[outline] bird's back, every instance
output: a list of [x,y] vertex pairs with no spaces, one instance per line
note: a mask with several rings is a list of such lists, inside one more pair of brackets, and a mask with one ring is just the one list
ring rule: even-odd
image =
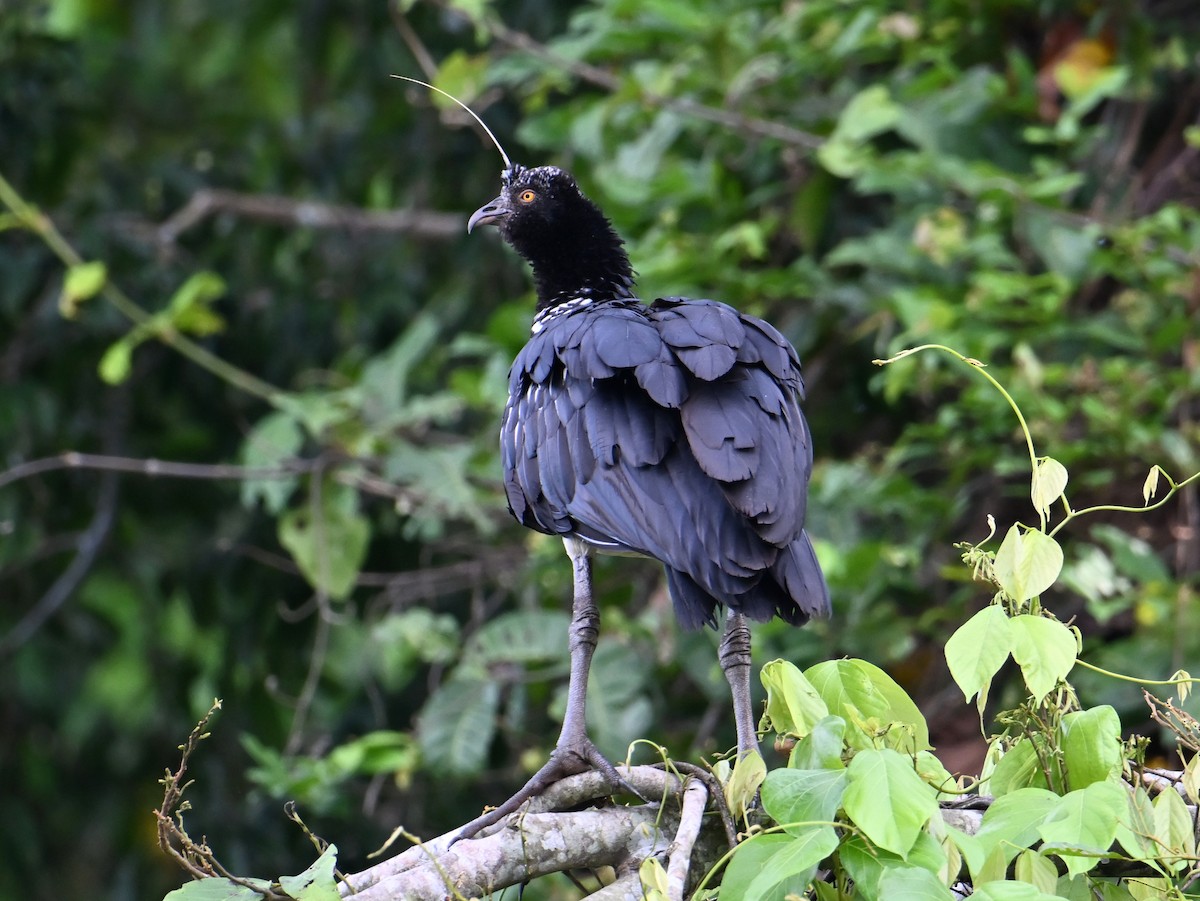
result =
[[531,338],[513,363],[501,436],[506,492],[512,514],[526,526],[548,533],[583,538],[601,550],[641,553],[664,562],[677,614],[685,627],[714,622],[718,603],[762,621],[776,615],[797,624],[829,612],[828,592],[804,527],[807,486],[812,464],[810,433],[799,406],[803,391],[799,360],[789,342],[771,325],[714,301],[666,297],[648,307],[632,299],[558,305],[538,315]]

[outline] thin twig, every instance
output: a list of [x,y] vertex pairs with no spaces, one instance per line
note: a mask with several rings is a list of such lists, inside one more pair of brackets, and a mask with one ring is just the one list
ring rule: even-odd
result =
[[413,55],[427,80],[432,82],[437,74],[438,65],[416,31],[408,21],[402,9],[399,0],[392,0],[388,5],[388,10],[394,26],[403,41]]

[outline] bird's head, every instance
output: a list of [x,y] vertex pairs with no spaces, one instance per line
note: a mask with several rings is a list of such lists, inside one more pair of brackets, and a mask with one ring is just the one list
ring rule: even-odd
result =
[[513,164],[502,173],[502,191],[497,197],[474,212],[468,221],[468,232],[481,225],[495,225],[505,240],[533,266],[541,307],[580,296],[609,297],[628,297],[631,293],[633,274],[621,240],[599,208],[583,194],[570,174],[554,165],[528,168]]
[[599,210],[582,194],[571,175],[558,167],[548,166],[528,168],[515,164],[502,173],[502,191],[498,196],[473,214],[468,223],[468,232],[480,225],[491,224],[497,226],[506,240],[519,250],[531,243],[543,240],[557,229],[602,217]]

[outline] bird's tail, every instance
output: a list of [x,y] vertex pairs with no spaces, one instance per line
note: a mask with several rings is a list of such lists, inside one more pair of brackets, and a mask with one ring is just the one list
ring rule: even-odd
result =
[[770,574],[795,606],[792,610],[778,609],[778,614],[787,621],[801,623],[815,617],[828,617],[831,612],[829,591],[807,532],[802,531],[799,537],[789,545],[783,548],[770,568]]

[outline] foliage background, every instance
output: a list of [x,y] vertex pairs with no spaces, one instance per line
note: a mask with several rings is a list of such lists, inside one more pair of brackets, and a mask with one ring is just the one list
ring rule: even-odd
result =
[[[306,461],[297,475],[256,481],[157,478],[89,469],[45,471],[0,483],[0,897],[158,897],[181,880],[154,844],[155,780],[215,695],[226,706],[196,762],[190,822],[241,873],[296,872],[309,858],[305,840],[279,813],[289,797],[353,870],[400,822],[417,834],[445,831],[506,794],[552,742],[564,671],[568,568],[558,547],[509,523],[498,484],[494,434],[507,365],[525,335],[532,307],[528,276],[494,237],[460,234],[467,213],[495,194],[499,161],[461,119],[387,74],[423,74],[472,99],[518,161],[568,165],[627,237],[645,297],[684,293],[722,298],[778,322],[805,359],[817,456],[810,516],[835,599],[835,619],[803,631],[757,628],[757,660],[858,655],[885,667],[921,702],[942,755],[959,740],[969,770],[976,722],[945,674],[940,643],[986,596],[959,562],[952,542],[986,535],[985,517],[1029,518],[1023,451],[1007,407],[984,386],[928,355],[878,370],[871,360],[931,340],[983,359],[1017,397],[1042,448],[1069,466],[1073,504],[1134,503],[1151,462],[1182,476],[1198,469],[1200,36],[1190,2],[805,2],[602,0],[592,3],[181,3],[2,0],[0,19],[0,174],[145,310],[281,391],[270,404],[152,339],[133,348],[129,324],[107,296],[62,305],[63,264],[11,215],[0,219],[0,449],[4,471],[65,451],[207,464]],[[1200,509],[1193,489],[1154,516],[1097,518],[1066,536],[1069,590],[1053,600],[1060,617],[1077,616],[1089,639],[1084,659],[1153,678],[1196,665]],[[612,754],[643,735],[692,757],[733,743],[712,634],[679,634],[654,566],[615,559],[599,567],[606,625],[596,668],[595,734]],[[1136,689],[1079,677],[1088,704],[1114,703],[1129,726],[1149,731]],[[179,218],[202,189],[228,189],[212,215]],[[347,208],[337,228],[313,227],[325,203]],[[415,227],[369,219],[395,209],[418,212]]]

